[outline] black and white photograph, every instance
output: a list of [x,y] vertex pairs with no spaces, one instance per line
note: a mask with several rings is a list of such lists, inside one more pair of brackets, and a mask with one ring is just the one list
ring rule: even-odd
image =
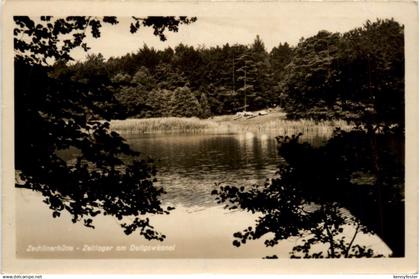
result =
[[416,4],[407,2],[327,3],[323,2],[217,3],[201,2],[169,5],[145,3],[114,10],[74,7],[59,11],[49,8],[53,1],[46,1],[43,7],[18,9],[14,6],[2,19],[9,27],[3,29],[4,41],[9,40],[9,68],[3,67],[3,76],[10,76],[8,99],[3,98],[3,133],[3,149],[11,160],[3,156],[3,173],[11,178],[2,181],[8,210],[2,222],[10,230],[7,254],[13,255],[14,261],[83,260],[205,260],[252,260],[272,264],[286,260],[304,265],[317,259],[327,266],[330,260],[377,263],[386,260],[417,262],[405,271],[417,272],[418,194],[418,129],[410,123],[416,123],[418,106],[417,75],[407,80],[407,75],[418,74],[418,40],[406,46],[418,24]]

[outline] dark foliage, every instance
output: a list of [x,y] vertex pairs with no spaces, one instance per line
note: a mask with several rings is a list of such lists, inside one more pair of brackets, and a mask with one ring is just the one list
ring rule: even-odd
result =
[[178,26],[182,24],[189,24],[195,22],[198,18],[194,17],[189,18],[185,16],[176,17],[172,16],[168,16],[164,17],[160,16],[152,16],[144,18],[133,17],[133,22],[130,26],[130,32],[133,33],[137,32],[141,25],[148,27],[152,27],[154,30],[154,35],[159,37],[161,41],[166,41],[167,39],[164,32],[168,29],[167,31],[178,32],[179,28]]
[[[350,132],[337,131],[324,147],[314,148],[308,144],[299,142],[299,136],[287,137],[279,137],[279,155],[285,160],[280,163],[276,177],[262,186],[255,185],[250,188],[231,186],[223,186],[213,193],[219,203],[226,203],[229,209],[241,208],[253,213],[258,212],[263,216],[257,219],[254,229],[250,227],[234,234],[235,240],[232,245],[239,246],[249,240],[261,238],[268,233],[273,233],[274,237],[265,241],[266,246],[274,246],[281,240],[294,236],[303,238],[303,244],[295,246],[291,253],[291,257],[326,257],[330,258],[343,257],[369,257],[378,256],[371,249],[355,244],[354,240],[358,233],[377,233],[391,248],[394,256],[402,256],[404,248],[404,215],[401,211],[404,207],[404,169],[403,146],[398,146],[402,141],[400,133],[392,131],[371,133],[361,128],[357,128]],[[352,225],[355,229],[351,238],[343,237],[342,233],[347,225]],[[319,244],[327,244],[328,251],[319,250]],[[397,214],[388,214],[393,211]]]
[[27,16],[15,16],[14,19],[16,26],[14,30],[14,47],[18,58],[24,58],[25,63],[38,64],[46,65],[51,59],[67,61],[72,60],[69,51],[77,47],[81,47],[85,50],[90,49],[83,41],[86,37],[86,31],[90,32],[94,38],[100,37],[100,30],[102,23],[117,24],[118,22],[117,17],[107,17],[97,18],[93,17],[71,16],[64,18],[55,19],[51,16],[41,16],[39,21],[34,20]]
[[285,109],[290,118],[341,119],[360,122],[373,122],[387,126],[391,124],[404,122],[404,27],[393,20],[378,20],[374,22],[368,21],[363,27],[354,29],[343,34],[321,31],[316,35],[300,42],[293,52],[293,56],[289,64],[285,67],[281,89],[285,98]]
[[[14,18],[16,25],[14,32],[15,38],[15,166],[19,181],[15,186],[25,188],[42,193],[45,202],[53,212],[53,217],[59,217],[63,209],[72,215],[72,222],[82,222],[85,226],[93,228],[93,218],[99,214],[110,215],[118,219],[125,233],[129,234],[136,230],[147,239],[163,240],[165,236],[156,231],[145,214],[166,214],[170,211],[161,207],[160,196],[164,191],[154,185],[156,171],[149,159],[137,159],[139,153],[132,151],[118,133],[110,131],[108,119],[120,117],[118,103],[110,89],[110,82],[103,68],[103,58],[99,56],[91,56],[83,67],[68,68],[66,64],[71,58],[69,52],[76,47],[89,48],[82,42],[89,30],[96,39],[100,36],[100,29],[103,23],[118,24],[116,17],[77,17],[57,18],[43,16],[39,19],[20,16]],[[147,26],[152,26],[161,37],[165,28],[175,32],[179,23],[189,23],[189,18],[174,19],[154,17],[141,20]],[[71,149],[78,155],[75,159],[68,161],[63,158],[63,151]],[[55,67],[48,66],[54,61]]]

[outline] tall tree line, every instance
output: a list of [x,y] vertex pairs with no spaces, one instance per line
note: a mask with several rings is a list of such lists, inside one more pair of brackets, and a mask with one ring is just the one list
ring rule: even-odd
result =
[[[258,35],[252,45],[226,45],[208,48],[201,47],[197,48],[181,44],[172,49],[157,50],[144,45],[135,53],[116,58],[112,57],[106,61],[101,54],[88,55],[86,61],[77,63],[67,66],[57,63],[55,71],[62,72],[65,66],[65,71],[73,73],[73,79],[84,82],[107,79],[112,81],[114,95],[121,105],[120,110],[130,117],[188,116],[207,117],[212,115],[229,114],[234,113],[245,109],[252,110],[264,109],[278,104],[279,91],[274,85],[275,76],[279,76],[285,65],[290,59],[291,47],[287,44],[281,44],[269,53]],[[276,65],[278,69],[273,69],[272,64]]]
[[268,52],[259,36],[249,45],[226,45],[213,47],[194,47],[180,44],[174,48],[159,50],[144,45],[136,52],[121,57],[105,60],[101,54],[88,56],[86,61],[71,65],[68,70],[74,72],[74,77],[78,80],[107,79],[113,81],[113,92],[121,106],[120,110],[127,117],[189,116],[206,117],[213,115],[230,114],[245,110],[252,111],[277,106],[283,107],[289,118],[342,119],[357,121],[367,117],[381,119],[388,122],[403,121],[404,107],[404,27],[392,19],[378,20],[374,22],[367,21],[363,26],[341,34],[321,31],[311,37],[302,39],[294,48],[287,43],[278,45]]
[[367,21],[363,27],[357,28],[343,34],[321,31],[314,36],[301,41],[294,50],[291,61],[284,70],[281,89],[285,97],[285,109],[290,117],[298,118],[302,117],[321,118],[340,118],[360,122],[370,121],[383,124],[398,123],[403,124],[404,120],[404,27],[393,20],[378,20],[374,22]]

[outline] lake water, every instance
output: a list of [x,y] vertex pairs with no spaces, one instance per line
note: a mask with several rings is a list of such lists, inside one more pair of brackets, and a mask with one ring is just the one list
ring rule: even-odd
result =
[[[267,248],[263,243],[263,239],[252,241],[238,248],[232,245],[233,238],[232,234],[254,224],[257,215],[241,211],[228,211],[216,203],[210,194],[212,190],[218,188],[217,183],[245,186],[263,183],[274,176],[280,159],[277,154],[277,148],[274,134],[253,134],[248,132],[240,134],[179,134],[125,135],[132,148],[154,158],[158,171],[158,184],[164,187],[167,192],[163,197],[163,203],[177,207],[170,215],[151,216],[151,222],[158,230],[167,235],[165,242],[147,241],[135,234],[126,236],[115,220],[106,216],[96,218],[96,229],[85,228],[80,224],[72,224],[69,216],[65,214],[60,218],[52,219],[50,210],[41,201],[40,194],[17,188],[16,199],[17,253],[19,257],[40,258],[58,257],[65,258],[119,258],[123,257],[138,258],[259,258],[269,255],[277,254],[281,257],[286,257],[298,240],[294,239],[285,240],[275,247]],[[374,236],[361,235],[358,239],[360,244],[368,244],[386,255],[390,251],[381,240]],[[317,146],[327,139],[321,135],[314,134],[302,139]],[[65,251],[46,251],[58,245]],[[117,246],[124,247],[128,250],[115,251]],[[348,233],[353,230],[349,226]]]
[[221,183],[235,185],[248,185],[263,182],[274,175],[278,161],[275,138],[266,136],[255,136],[249,133],[240,135],[153,135],[138,137],[129,137],[128,140],[132,148],[154,158],[158,171],[158,181],[167,191],[164,200],[177,206],[193,207],[198,206],[202,208],[215,205],[214,198],[210,194],[213,189],[218,188],[215,183]]

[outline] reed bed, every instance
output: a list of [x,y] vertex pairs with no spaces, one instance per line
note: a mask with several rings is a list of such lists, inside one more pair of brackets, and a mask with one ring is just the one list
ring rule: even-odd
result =
[[255,126],[249,126],[249,130],[252,131],[252,130],[260,132],[269,131],[276,131],[282,134],[286,134],[288,135],[298,133],[311,133],[315,132],[320,135],[325,134],[330,134],[337,128],[344,130],[350,130],[353,126],[345,121],[341,120],[335,121],[318,121],[303,119],[305,120],[288,120],[283,119],[279,120],[274,120],[264,123],[259,124]]
[[130,134],[169,133],[186,133],[205,132],[217,130],[221,132],[226,132],[226,126],[207,119],[200,119],[195,117],[189,118],[167,117],[160,118],[135,119],[117,120],[111,121],[111,129],[115,130],[121,133]]
[[139,134],[162,133],[244,133],[248,132],[255,133],[275,133],[279,135],[290,135],[300,133],[306,134],[329,135],[338,127],[344,130],[352,129],[352,125],[343,120],[329,121],[317,121],[309,119],[299,120],[293,120],[281,119],[271,116],[263,116],[247,119],[233,120],[233,116],[223,116],[210,119],[189,118],[167,117],[159,118],[137,119],[115,120],[111,121],[111,128],[123,134]]

